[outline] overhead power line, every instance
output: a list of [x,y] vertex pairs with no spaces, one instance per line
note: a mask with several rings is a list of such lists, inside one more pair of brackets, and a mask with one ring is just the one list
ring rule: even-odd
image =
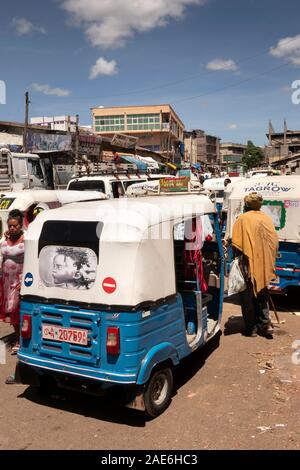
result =
[[203,97],[213,94],[218,93],[227,89],[233,88],[241,85],[255,79],[260,77],[261,76],[266,75],[274,71],[282,68],[288,65],[290,65],[289,63],[285,63],[278,66],[260,73],[253,75],[253,76],[235,83],[227,85],[223,87],[219,88],[217,88],[209,92],[204,93],[197,95],[195,95],[177,100],[176,100],[171,103],[178,103],[186,101]]
[[[143,89],[136,90],[132,90],[127,92],[115,94],[110,94],[109,96],[110,98],[117,97],[126,96],[136,94],[141,94],[177,85],[194,79],[200,77],[204,77],[221,71],[223,70],[211,70],[202,72],[174,81],[151,87]],[[262,51],[253,55],[243,58],[235,62],[236,65],[239,65],[243,63],[251,60],[262,55],[269,54],[270,46]],[[296,40],[296,38],[292,38],[284,43],[287,44]]]

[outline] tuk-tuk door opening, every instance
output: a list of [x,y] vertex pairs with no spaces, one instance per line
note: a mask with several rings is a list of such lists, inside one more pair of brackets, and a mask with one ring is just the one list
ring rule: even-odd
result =
[[174,246],[175,268],[177,292],[181,295],[183,303],[187,336],[189,344],[193,343],[202,333],[202,329],[207,330],[208,335],[213,332],[215,326],[218,320],[220,303],[220,283],[221,261],[219,250],[214,227],[215,221],[213,216],[204,215],[198,218],[189,219],[182,222],[174,227]]

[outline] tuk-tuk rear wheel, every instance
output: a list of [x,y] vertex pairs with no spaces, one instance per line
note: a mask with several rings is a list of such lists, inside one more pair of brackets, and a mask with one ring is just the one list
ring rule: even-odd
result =
[[168,406],[170,402],[173,388],[173,375],[171,369],[167,367],[154,371],[146,387],[144,393],[144,401],[146,414],[151,417],[155,417],[161,414]]

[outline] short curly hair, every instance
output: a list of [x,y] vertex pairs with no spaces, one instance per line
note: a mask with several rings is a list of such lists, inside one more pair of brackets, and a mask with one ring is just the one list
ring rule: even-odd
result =
[[18,209],[14,209],[10,211],[8,215],[8,221],[12,219],[14,219],[18,220],[19,223],[22,227],[23,223],[24,216],[23,213]]

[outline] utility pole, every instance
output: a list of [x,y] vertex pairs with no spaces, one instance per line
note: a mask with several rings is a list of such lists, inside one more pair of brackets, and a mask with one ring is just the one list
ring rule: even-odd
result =
[[77,113],[76,118],[76,132],[75,149],[75,164],[78,164],[79,162],[79,116]]
[[[167,143],[167,160],[169,161],[170,150],[170,146],[171,128],[172,118],[170,115],[169,124],[168,134]],[[172,163],[174,163],[174,157],[172,160]]]
[[30,103],[29,98],[29,94],[27,91],[25,94],[25,119],[23,137],[23,153],[26,153],[27,151],[27,138],[28,128],[29,110],[29,105]]
[[68,115],[67,118],[67,132],[70,133],[71,131],[71,124],[70,115]]

